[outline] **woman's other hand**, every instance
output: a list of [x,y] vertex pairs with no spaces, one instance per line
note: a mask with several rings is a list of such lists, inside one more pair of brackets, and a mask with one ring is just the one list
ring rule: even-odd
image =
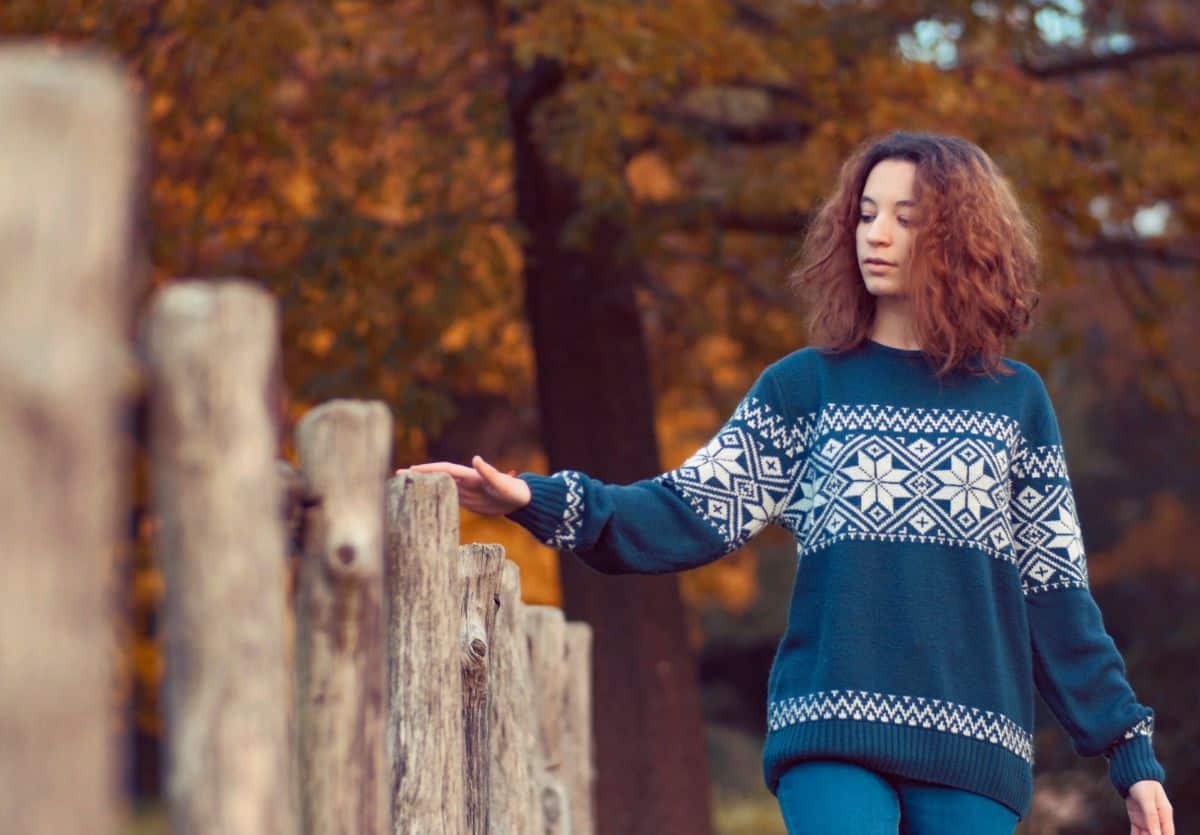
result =
[[451,476],[457,485],[459,505],[478,514],[491,516],[504,515],[523,507],[531,501],[531,492],[526,482],[512,474],[502,473],[477,454],[472,460],[472,467],[448,462],[433,462],[414,465],[406,469],[422,473],[444,472]]
[[1126,798],[1126,806],[1131,826],[1131,835],[1175,835],[1173,816],[1173,809],[1167,798],[1163,785],[1156,780],[1141,780],[1132,785]]

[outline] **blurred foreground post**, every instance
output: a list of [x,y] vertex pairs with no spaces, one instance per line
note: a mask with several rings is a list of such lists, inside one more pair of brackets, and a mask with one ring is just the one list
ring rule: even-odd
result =
[[163,288],[154,299],[146,318],[146,342],[152,371],[151,434],[155,508],[160,520],[158,548],[167,590],[162,613],[166,639],[167,795],[173,831],[190,835],[249,835],[298,833],[288,715],[292,698],[291,671],[287,663],[285,542],[275,453],[278,441],[267,395],[278,352],[278,318],[274,300],[266,291],[246,282],[184,281]]
[[0,780],[0,817],[5,833],[48,835],[82,831],[112,835],[120,818],[116,710],[115,565],[127,515],[124,479],[131,460],[121,425],[126,386],[133,376],[125,336],[132,301],[129,282],[132,196],[137,154],[138,107],[118,66],[99,56],[77,53],[52,54],[41,44],[0,47],[0,473]]

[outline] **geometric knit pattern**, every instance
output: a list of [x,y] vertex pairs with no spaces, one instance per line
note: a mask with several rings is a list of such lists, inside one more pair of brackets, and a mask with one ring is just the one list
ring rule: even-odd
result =
[[838,719],[850,719],[887,724],[901,724],[938,730],[991,743],[1005,748],[1033,765],[1033,736],[1017,723],[1002,714],[940,699],[887,694],[857,690],[832,690],[815,692],[798,698],[789,698],[770,703],[768,710],[768,726],[772,732],[796,723]]
[[822,435],[833,432],[861,430],[892,433],[933,435],[938,434],[975,435],[992,438],[1011,450],[1020,438],[1020,424],[1010,416],[980,410],[867,404],[828,404],[821,409],[816,421],[815,433]]
[[1019,490],[1013,501],[1014,535],[1020,551],[1019,566],[1025,595],[1056,589],[1088,587],[1088,574],[1080,524],[1070,487],[1064,484],[1054,484],[1041,487],[1026,485]]
[[1014,495],[1012,504],[1013,534],[1018,547],[1019,565],[1023,591],[1026,596],[1055,589],[1088,588],[1088,571],[1081,529],[1069,480],[1064,451],[1060,445],[1031,446],[1022,444],[1013,462]]
[[577,544],[577,536],[583,520],[583,490],[578,471],[565,470],[553,475],[562,479],[567,486],[566,505],[553,534],[547,544],[562,550],[570,550]]
[[1154,728],[1154,715],[1152,714],[1144,718],[1129,729],[1124,732],[1123,739],[1131,739],[1140,734],[1151,738]]
[[1021,441],[1019,423],[1010,416],[980,410],[901,407],[876,404],[827,404],[816,414],[809,443],[812,447],[791,504],[784,510],[782,522],[799,541],[801,554],[821,549],[841,540],[933,543],[971,547],[1010,563],[1017,563],[1009,505],[1009,460]]
[[1123,733],[1121,740],[1116,743],[1103,753],[1104,759],[1111,759],[1113,755],[1112,750],[1123,741],[1128,740],[1140,735],[1152,738],[1154,729],[1155,716],[1151,713]]
[[706,519],[725,543],[725,553],[738,549],[763,528],[777,521],[790,495],[799,463],[799,450],[795,448],[796,436],[788,420],[756,397],[746,396],[731,417],[706,446],[696,452],[675,470],[658,475],[653,481],[671,486],[688,501],[699,516]]
[[1014,478],[1029,479],[1039,478],[1050,479],[1066,479],[1068,475],[1066,462],[1063,448],[1059,445],[1030,446],[1022,443],[1013,464],[1012,474]]
[[[1086,558],[1061,446],[1029,446],[1012,416],[979,410],[863,404],[825,404],[818,413],[790,422],[765,402],[748,395],[713,439],[677,468],[653,479],[671,486],[718,532],[727,553],[740,547],[767,525],[777,522],[795,535],[802,555],[844,540],[933,543],[969,547],[1018,566],[1025,595],[1054,589],[1087,586]],[[572,528],[583,514],[569,502],[558,536],[561,542],[572,542]],[[1021,492],[1012,497],[1013,479],[1023,479]]]
[[817,440],[793,503],[784,514],[804,551],[813,551],[845,539],[897,542],[909,541],[975,547],[996,558],[1016,563],[1008,507],[1007,448],[988,438],[952,435],[889,435],[866,431],[859,433],[842,433]]

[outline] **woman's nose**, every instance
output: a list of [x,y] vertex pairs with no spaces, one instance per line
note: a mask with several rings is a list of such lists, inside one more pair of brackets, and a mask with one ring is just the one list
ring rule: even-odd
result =
[[873,244],[887,242],[890,238],[890,229],[883,220],[877,218],[869,224],[867,235],[868,241]]

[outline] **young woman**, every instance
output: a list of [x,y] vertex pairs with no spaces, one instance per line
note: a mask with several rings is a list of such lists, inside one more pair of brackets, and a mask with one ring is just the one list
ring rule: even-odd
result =
[[1113,785],[1125,799],[1133,835],[1175,835],[1163,770],[1152,749],[1154,711],[1137,700],[1089,588],[1086,560],[1056,415],[1040,375],[1028,365],[1002,356],[1008,342],[1028,329],[1038,297],[1036,239],[1004,177],[983,150],[958,137],[896,132],[856,149],[807,233],[793,283],[810,298],[812,344],[768,365],[716,435],[677,469],[628,485],[607,484],[576,470],[509,476],[475,455],[471,468],[447,462],[416,465],[416,472],[446,472],[456,480],[462,506],[480,514],[506,515],[547,545],[571,552],[602,573],[660,573],[692,569],[739,548],[768,524],[780,524],[796,539],[798,565],[787,626],[769,674],[764,776],[792,835],[1011,834],[1031,802],[1035,687],[1084,756],[1104,755]]

